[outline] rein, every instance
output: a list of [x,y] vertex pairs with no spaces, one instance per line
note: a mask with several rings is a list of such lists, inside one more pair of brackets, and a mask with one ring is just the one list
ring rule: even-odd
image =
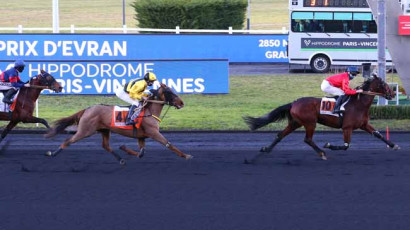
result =
[[147,117],[151,116],[155,118],[157,121],[161,123],[168,111],[171,106],[171,105],[168,104],[164,101],[152,100],[145,100],[145,101],[143,105],[144,108],[147,104],[148,103],[163,104],[165,105],[166,103],[168,106],[168,107],[166,111],[162,117],[163,118],[161,118],[157,116],[152,114],[148,115],[144,115],[143,117]]
[[375,96],[382,96],[385,94],[370,91],[363,91],[362,94],[370,95]]
[[48,86],[42,86],[34,85],[30,85],[30,88],[39,89],[52,89]]
[[147,104],[148,102],[152,103],[161,104],[166,104],[166,102],[164,101],[150,100],[146,100]]

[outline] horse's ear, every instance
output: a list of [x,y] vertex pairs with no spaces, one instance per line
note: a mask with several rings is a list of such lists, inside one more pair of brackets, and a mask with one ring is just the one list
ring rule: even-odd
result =
[[166,88],[167,87],[164,83],[160,83],[160,85],[162,88]]
[[378,77],[377,71],[375,70],[371,73],[371,77],[377,79]]
[[42,69],[39,71],[43,74],[47,72],[46,71]]

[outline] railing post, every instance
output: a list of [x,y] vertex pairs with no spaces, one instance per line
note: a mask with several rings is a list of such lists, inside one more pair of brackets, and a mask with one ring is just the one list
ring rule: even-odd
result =
[[176,34],[180,34],[180,27],[178,26],[176,26]]
[[127,32],[127,25],[124,24],[123,27],[123,33],[126,34]]
[[232,34],[233,32],[232,31],[232,27],[229,27],[229,32],[227,33]]
[[70,27],[70,29],[71,33],[75,33],[75,26],[72,24]]
[[22,25],[18,25],[18,33],[23,33],[23,26]]
[[287,33],[287,31],[286,27],[282,27],[282,33],[285,34]]
[[[36,112],[34,113],[36,113],[36,117],[39,117],[39,110],[38,105],[39,107],[38,102],[38,100],[36,100],[35,107]],[[39,123],[36,123],[37,128],[39,125]]]

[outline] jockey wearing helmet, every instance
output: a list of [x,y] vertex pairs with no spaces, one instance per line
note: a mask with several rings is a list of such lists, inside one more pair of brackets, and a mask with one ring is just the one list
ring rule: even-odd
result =
[[151,72],[147,72],[143,78],[134,79],[129,82],[123,87],[116,90],[116,96],[126,102],[131,104],[128,115],[126,119],[126,125],[134,125],[134,120],[139,114],[141,110],[142,106],[142,101],[145,101],[150,94],[149,92],[144,92],[148,86],[152,86],[154,81],[158,80],[157,79],[155,74]]
[[18,91],[20,88],[25,87],[30,87],[29,83],[25,83],[21,81],[19,74],[23,72],[25,67],[25,64],[23,60],[16,60],[14,64],[14,67],[7,70],[1,73],[0,77],[0,81],[3,82],[1,86],[2,90],[7,90],[4,94],[3,102],[9,104],[13,102],[12,100],[14,96]]
[[350,88],[349,85],[350,80],[354,79],[355,76],[360,73],[359,68],[355,66],[352,66],[347,68],[346,72],[329,77],[324,80],[321,85],[321,89],[325,92],[334,95],[339,96],[333,109],[333,113],[339,113],[343,112],[340,108],[344,101],[347,97],[344,95],[354,95],[358,93],[362,93],[363,91],[362,89],[356,90]]

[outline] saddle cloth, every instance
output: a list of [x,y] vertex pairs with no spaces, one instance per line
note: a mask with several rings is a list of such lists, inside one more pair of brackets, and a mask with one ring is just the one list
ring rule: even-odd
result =
[[18,91],[13,98],[13,103],[11,105],[4,103],[3,102],[4,94],[2,93],[7,91],[1,91],[0,96],[0,112],[8,112],[13,111],[17,100],[16,100],[18,95],[20,91]]
[[[337,113],[333,113],[333,110],[336,103],[336,98],[332,97],[324,97],[321,99],[320,110],[320,114],[327,115],[329,115],[339,117],[339,114]],[[345,110],[344,107],[348,102],[349,102],[350,98],[348,100],[341,105],[341,110]]]
[[[133,129],[133,126],[131,125],[125,125],[127,114],[128,116],[129,110],[129,106],[114,106],[112,112],[112,116],[111,127],[113,127],[123,129]],[[137,129],[140,128],[145,111],[145,109],[143,109],[135,120],[135,126]]]

